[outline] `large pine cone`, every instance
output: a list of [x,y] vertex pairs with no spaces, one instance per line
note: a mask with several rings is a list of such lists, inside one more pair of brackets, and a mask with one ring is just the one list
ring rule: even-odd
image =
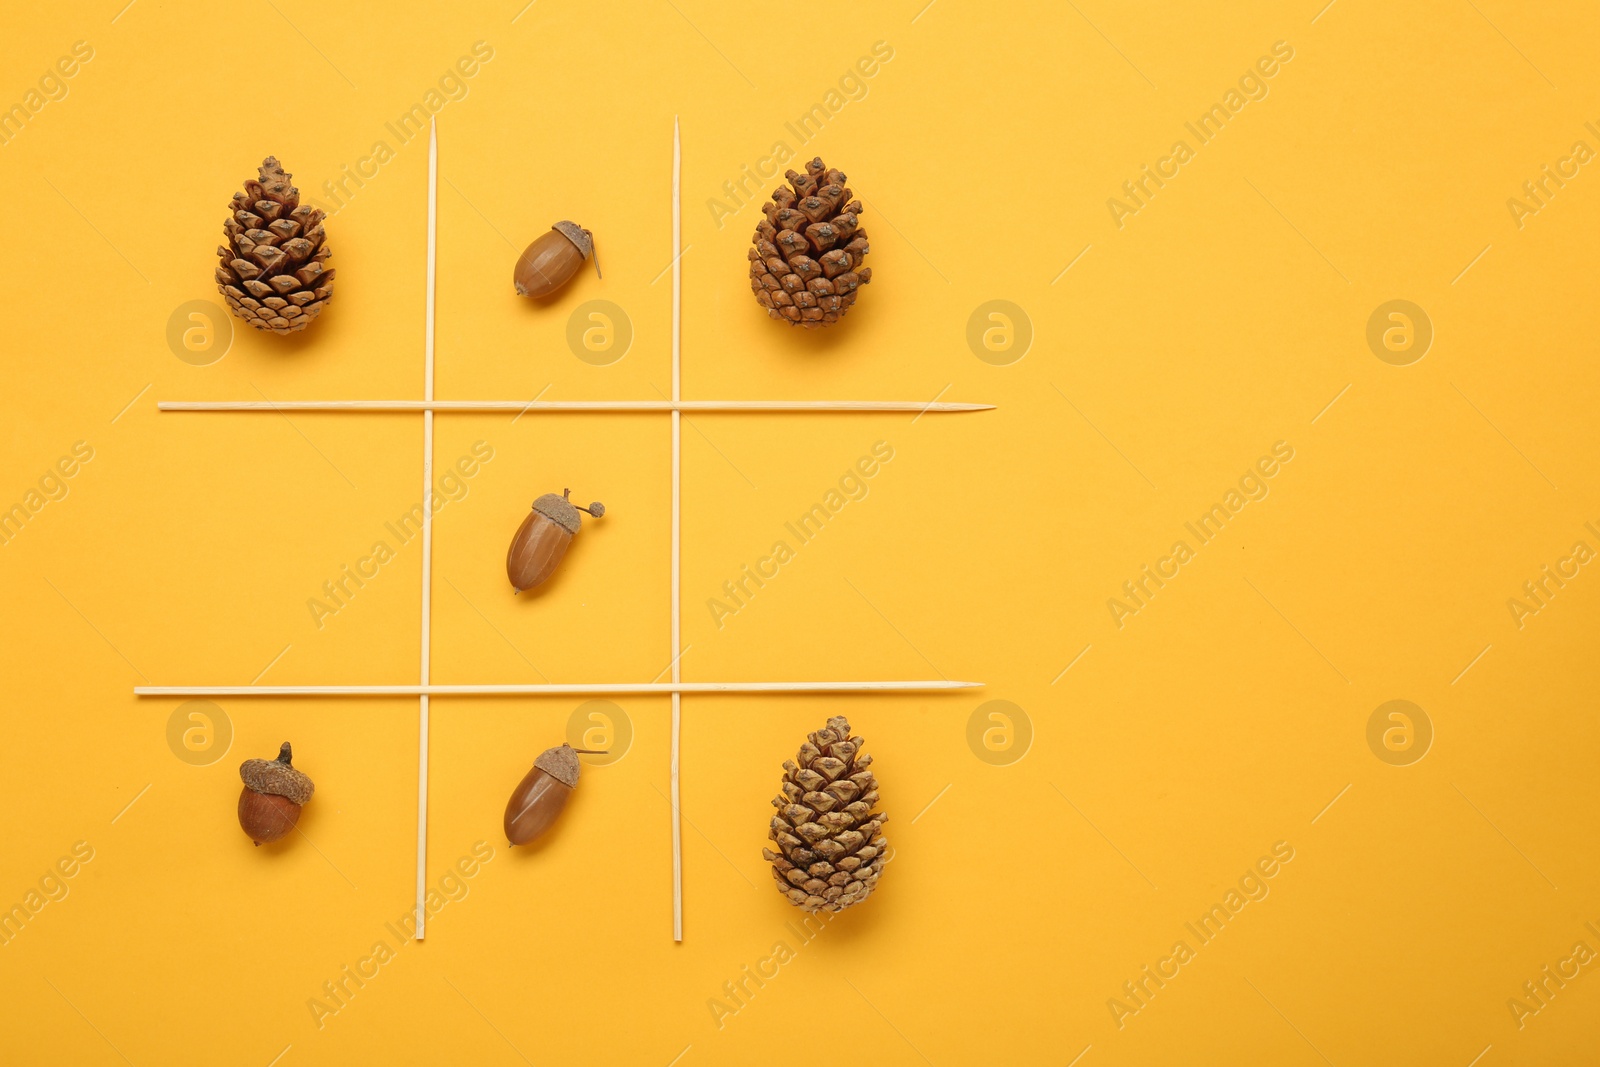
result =
[[888,816],[873,809],[879,798],[870,756],[861,754],[862,738],[850,736],[850,726],[843,716],[830,717],[825,728],[809,735],[795,760],[785,761],[781,795],[771,801],[780,813],[772,818],[769,837],[781,847],[782,855],[764,848],[763,857],[771,862],[779,890],[795,905],[811,913],[826,910],[834,913],[863,900],[873,891],[886,861],[887,843],[880,829]]
[[268,157],[259,168],[259,180],[246,179],[243,192],[234,193],[224,228],[229,244],[217,248],[221,262],[216,272],[219,288],[233,313],[256,328],[286,334],[304,329],[320,314],[330,297],[334,271],[324,268],[330,254],[325,242],[324,211],[300,204],[298,192],[275,157]]
[[872,270],[861,265],[869,249],[866,232],[858,227],[862,206],[845,186],[846,176],[837,169],[826,169],[819,156],[811,161],[804,176],[790,169],[785,175],[793,188],[780,186],[763,207],[766,217],[758,225],[748,255],[752,290],[769,315],[810,329],[837,323],[855,301],[858,287],[870,281]]

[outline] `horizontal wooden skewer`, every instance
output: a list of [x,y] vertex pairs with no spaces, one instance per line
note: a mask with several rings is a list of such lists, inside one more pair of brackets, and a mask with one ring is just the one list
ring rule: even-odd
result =
[[159,401],[158,410],[178,412],[290,412],[313,411],[338,412],[551,412],[690,412],[697,413],[726,412],[964,412],[994,409],[994,405],[945,402],[899,401],[877,401],[657,400],[611,401],[415,400],[289,400],[281,401]]
[[136,686],[134,691],[137,696],[423,696],[540,695],[669,695],[673,693],[834,693],[899,691],[935,691],[982,687],[980,682],[940,680],[933,681],[749,682],[584,683],[572,684],[492,684],[354,685]]

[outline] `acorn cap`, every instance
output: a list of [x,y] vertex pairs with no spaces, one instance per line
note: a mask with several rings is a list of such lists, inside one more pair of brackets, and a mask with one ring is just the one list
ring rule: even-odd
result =
[[292,750],[289,742],[283,742],[279,755],[275,760],[251,759],[241,764],[240,775],[245,785],[254,792],[282,796],[296,804],[303,805],[313,796],[314,785],[309,776],[291,766]]
[[571,221],[563,220],[553,225],[552,229],[559,232],[575,245],[585,260],[591,257],[593,250],[592,238],[589,232]]
[[542,770],[570,788],[576,787],[579,775],[579,763],[575,750],[567,744],[545,750],[534,762],[535,768]]
[[536,499],[532,506],[534,510],[545,516],[574,535],[578,533],[581,525],[581,516],[576,507],[562,495],[547,493]]

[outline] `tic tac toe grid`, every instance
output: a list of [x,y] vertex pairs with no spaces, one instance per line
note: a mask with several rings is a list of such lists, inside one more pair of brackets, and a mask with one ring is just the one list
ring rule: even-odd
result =
[[[685,693],[831,693],[877,691],[918,691],[969,688],[982,683],[946,681],[683,682],[681,675],[681,412],[796,413],[826,411],[945,413],[989,409],[991,405],[908,401],[684,401],[681,396],[681,137],[676,118],[673,131],[672,198],[672,260],[671,399],[667,401],[592,401],[436,400],[434,396],[435,308],[438,167],[436,123],[429,131],[424,387],[421,401],[388,400],[160,402],[162,411],[243,412],[331,411],[353,413],[421,412],[423,419],[423,500],[420,677],[417,685],[187,686],[140,686],[134,692],[141,696],[223,697],[276,696],[338,697],[388,695],[419,697],[418,801],[416,867],[416,938],[425,937],[430,697],[440,695],[671,695],[670,807],[673,854],[673,940],[682,941],[682,866],[680,792],[681,697]],[[671,681],[667,683],[483,684],[433,685],[430,680],[433,459],[433,420],[436,411],[591,412],[669,412],[671,435]]]

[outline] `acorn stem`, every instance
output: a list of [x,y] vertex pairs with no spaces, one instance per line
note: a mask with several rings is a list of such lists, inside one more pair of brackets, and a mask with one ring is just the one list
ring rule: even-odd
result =
[[609,750],[595,750],[573,749],[574,752],[580,754],[609,754]]
[[281,744],[280,751],[276,761],[288,766],[292,766],[292,753],[291,744],[286,741]]
[[[600,514],[590,509],[599,506],[604,510],[602,506],[597,501],[588,508],[578,505],[572,505],[575,509],[589,514],[593,517],[599,517]],[[570,488],[564,488],[563,493],[563,499],[569,500],[571,491]]]

